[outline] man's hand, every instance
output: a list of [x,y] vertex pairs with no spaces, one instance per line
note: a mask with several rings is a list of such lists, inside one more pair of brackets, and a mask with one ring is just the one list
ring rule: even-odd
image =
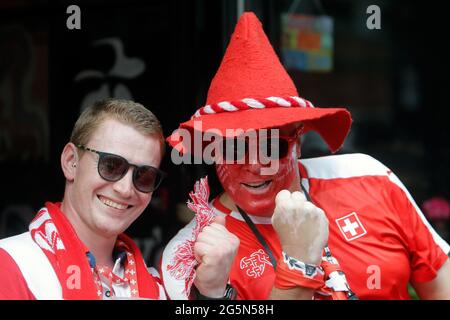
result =
[[277,195],[275,200],[276,204],[272,219],[272,223],[280,239],[282,248],[288,255],[306,263],[316,265],[320,264],[323,249],[328,241],[328,220],[323,210],[306,200],[305,196],[302,192],[296,191],[291,194],[288,190],[282,190]]
[[216,217],[213,222],[208,226],[204,227],[198,236],[194,246],[194,254],[199,264],[196,270],[196,276],[194,284],[201,294],[213,298],[220,298],[224,295],[229,276],[230,270],[239,246],[239,239],[233,234],[228,231],[225,226],[225,217]]

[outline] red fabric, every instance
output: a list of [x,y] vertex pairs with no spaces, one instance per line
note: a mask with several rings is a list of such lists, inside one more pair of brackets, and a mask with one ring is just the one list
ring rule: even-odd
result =
[[324,259],[321,263],[321,266],[324,270],[327,275],[331,274],[332,272],[339,271],[343,271],[341,266],[337,264],[333,264],[325,260]]
[[276,288],[283,289],[290,289],[295,287],[300,286],[317,290],[324,286],[324,282],[323,275],[321,276],[319,275],[313,278],[307,278],[299,271],[294,270],[290,270],[286,264],[281,259],[277,265],[276,275],[274,284]]
[[[364,176],[342,179],[309,179],[310,193],[314,203],[325,211],[329,220],[329,246],[345,272],[351,288],[360,295],[385,299],[404,299],[408,298],[406,283],[410,280],[417,281],[429,281],[435,278],[439,269],[448,258],[446,253],[436,244],[429,229],[424,223],[402,189],[390,181],[388,176]],[[347,241],[341,231],[336,220],[354,211],[367,233],[353,241]],[[379,268],[381,275],[381,284],[380,289],[368,289],[367,280],[373,267]]]
[[140,250],[132,239],[125,234],[119,235],[119,239],[123,241],[131,250],[135,259],[136,265],[138,286],[139,288],[139,296],[142,297],[154,299],[159,299],[159,288],[157,284],[161,284],[161,280],[150,274],[145,263],[145,261]]
[[0,300],[35,300],[35,297],[29,289],[25,280],[19,268],[12,257],[4,250],[0,248],[0,264],[1,268],[0,275]]
[[[236,288],[238,295],[238,299],[264,300],[268,298],[273,286],[275,279],[275,273],[268,256],[264,251],[264,249],[245,222],[236,219],[230,216],[226,216],[226,226],[228,230],[238,236],[240,244],[237,254],[230,273],[230,283]],[[274,255],[274,258],[278,261],[282,258],[281,251],[281,246],[277,235],[272,226],[265,224],[255,224],[258,230],[263,236]],[[216,198],[213,202],[213,206],[220,211],[226,214],[230,214],[231,210],[227,209],[220,203],[219,198]],[[221,204],[216,206],[217,202]],[[225,209],[227,210],[220,210],[219,208]]]
[[208,93],[207,104],[217,103],[223,101],[228,101],[239,100],[245,98],[264,98],[274,96],[298,96],[297,89],[289,76],[281,64],[268,39],[264,32],[260,22],[254,13],[248,12],[242,15],[238,22],[220,66],[214,78],[211,83]]
[[[46,220],[39,226],[30,230],[32,237],[36,242],[36,236],[43,235],[45,240],[52,239],[51,243],[47,243],[53,250],[53,252],[40,246],[52,265],[61,285],[64,299],[99,299],[92,271],[87,258],[86,254],[89,250],[78,238],[75,231],[65,216],[60,210],[60,203],[54,204],[47,201],[46,208],[40,210],[37,216],[32,223],[47,212],[50,216],[50,220]],[[124,234],[120,234],[118,239],[124,242],[129,247],[135,258],[140,297],[156,299],[159,297],[159,289],[153,276],[149,274],[140,251],[131,239]],[[80,268],[80,287],[68,286],[71,282],[72,273],[68,272],[69,268],[75,265]],[[57,247],[58,240],[63,243],[64,248]],[[52,222],[56,228],[55,232],[50,226]]]
[[[51,220],[46,220],[39,229],[29,230],[33,239],[40,234],[43,234],[43,238],[53,240],[47,245],[51,246],[56,254],[48,250],[42,249],[52,266],[56,274],[61,285],[64,299],[98,299],[96,287],[93,280],[93,275],[87,259],[86,254],[89,250],[85,246],[78,238],[75,231],[65,216],[60,210],[60,203],[55,204],[48,202],[44,205],[47,207],[40,210],[34,220],[48,212]],[[73,274],[67,271],[73,265],[80,267],[80,286],[69,289],[66,284],[70,283],[69,278]],[[53,231],[50,236],[47,233],[48,227],[46,225],[52,222],[55,226],[59,235],[56,235]],[[57,250],[55,242],[59,238],[65,246],[64,250]]]
[[[438,271],[448,258],[445,252],[435,243],[429,230],[422,221],[403,191],[386,177],[380,176],[365,176],[350,178],[328,179],[309,179],[310,193],[314,203],[325,211],[329,220],[329,247],[345,272],[350,287],[360,299],[409,299],[407,285],[409,281],[430,281],[436,277]],[[228,215],[226,221],[226,227],[240,238],[240,246],[230,276],[231,284],[237,288],[240,299],[267,299],[275,279],[275,274],[267,255],[264,259],[259,250],[263,249],[245,222]],[[364,235],[351,241],[347,241],[335,220],[355,211],[366,231]],[[280,259],[281,247],[276,233],[270,224],[255,224],[266,240],[276,259]],[[379,269],[380,287],[370,287],[371,280]],[[223,205],[218,205],[218,198],[212,204],[226,214],[230,214],[230,210],[224,210]],[[300,171],[305,178],[306,170],[301,165]]]
[[201,123],[202,133],[208,130],[217,129],[224,137],[228,129],[256,130],[263,128],[272,128],[300,122],[305,123],[305,133],[309,131],[317,131],[327,144],[332,152],[337,151],[342,145],[350,129],[352,120],[349,112],[342,108],[288,108],[281,107],[277,108],[256,109],[234,112],[226,112],[214,115],[206,115],[196,119],[190,120],[180,124],[180,128],[184,128],[190,132],[190,136],[188,140],[183,142],[183,138],[176,132],[167,138],[168,143],[182,153],[194,153],[194,148],[190,145],[193,143],[195,123]]
[[[226,101],[231,101],[235,102],[245,98],[262,99],[275,96],[288,99],[289,96],[298,96],[297,90],[273,49],[257,17],[252,13],[244,13],[238,22],[220,66],[210,86],[208,93],[207,104],[214,104]],[[224,137],[227,129],[255,130],[263,128],[272,128],[300,122],[305,123],[305,132],[312,130],[317,131],[327,144],[332,152],[337,151],[342,145],[350,129],[352,120],[349,112],[343,108],[321,108],[275,107],[274,108],[254,109],[205,115],[181,124],[179,128],[184,128],[191,132],[191,137],[182,143],[183,138],[175,133],[167,139],[168,143],[182,153],[194,153],[195,149],[190,146],[193,137],[194,123],[201,123],[202,128],[197,130],[204,131],[212,129],[218,129]]]
[[[372,176],[355,178],[326,180],[310,179],[310,194],[314,202],[326,212],[330,223],[329,245],[334,255],[339,259],[341,266],[347,275],[350,286],[357,294],[367,294],[372,297],[387,298],[391,296],[395,299],[408,299],[406,284],[411,280],[416,281],[429,281],[435,278],[437,271],[446,260],[447,256],[435,242],[430,232],[401,189],[389,181],[388,177]],[[359,238],[351,241],[345,239],[335,220],[342,216],[346,213],[356,212],[367,233]],[[371,273],[371,266],[380,269],[381,283],[379,289],[369,290],[366,282]],[[359,273],[362,277],[354,277]]]

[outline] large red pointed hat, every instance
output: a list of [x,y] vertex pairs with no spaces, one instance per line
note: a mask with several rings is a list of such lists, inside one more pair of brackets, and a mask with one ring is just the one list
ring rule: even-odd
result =
[[[225,129],[241,129],[245,131],[252,129],[275,128],[294,123],[303,123],[306,131],[313,130],[318,132],[328,145],[332,152],[336,152],[342,145],[350,129],[352,120],[349,112],[343,108],[322,108],[314,107],[312,103],[300,97],[294,84],[279,60],[263,30],[261,23],[253,13],[247,12],[240,17],[221,64],[209,88],[206,105],[197,110],[190,120],[180,124],[179,129],[186,129],[193,134],[195,130],[203,132],[210,130],[220,132],[222,136],[229,136]],[[166,140],[179,151],[184,153],[192,149],[189,141],[184,141],[177,130]]]

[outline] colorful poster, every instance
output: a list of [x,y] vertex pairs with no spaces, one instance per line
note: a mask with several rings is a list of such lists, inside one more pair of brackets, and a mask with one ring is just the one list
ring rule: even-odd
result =
[[317,71],[324,72],[331,71],[333,67],[333,19],[327,15],[315,16],[300,14],[284,14],[282,17],[282,58],[284,66],[288,69],[304,71]]

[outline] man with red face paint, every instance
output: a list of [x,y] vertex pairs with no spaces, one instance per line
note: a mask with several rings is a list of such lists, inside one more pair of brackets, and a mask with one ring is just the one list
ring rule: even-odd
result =
[[[212,131],[219,132],[225,141],[233,140],[245,148],[236,147],[228,157],[228,144],[224,143],[226,150],[215,157],[217,174],[224,192],[210,202],[215,214],[226,218],[226,228],[239,238],[240,246],[229,275],[229,283],[235,288],[239,299],[310,299],[318,294],[327,296],[329,287],[334,292],[342,292],[349,298],[353,297],[347,283],[360,299],[409,299],[407,287],[410,281],[422,299],[450,299],[450,265],[447,255],[450,249],[447,243],[438,236],[429,224],[400,180],[385,166],[370,156],[359,154],[338,155],[300,160],[300,135],[311,130],[317,131],[334,153],[341,147],[350,129],[351,119],[349,112],[342,108],[316,108],[308,101],[300,97],[291,79],[282,66],[254,14],[246,12],[239,20],[219,69],[211,83],[206,104],[166,140],[174,147],[174,154],[196,153],[196,135]],[[195,223],[191,222],[176,235],[165,248],[161,271],[167,293],[172,300],[188,298],[180,289],[185,282],[167,271],[180,245],[189,239]],[[254,130],[258,139],[248,139],[232,132],[249,132]],[[271,148],[268,162],[260,154],[260,148]],[[276,132],[265,140],[263,132],[266,128]],[[251,146],[257,144],[258,156],[254,155]],[[340,268],[335,262],[333,256],[339,260]],[[272,140],[277,142],[273,150]]]
[[[303,126],[288,125],[279,129],[279,136],[290,142],[285,145],[287,149],[282,151],[285,155],[264,165],[259,161],[257,153],[253,157],[247,156],[244,164],[228,164],[225,158],[216,165],[217,174],[221,183],[225,190],[222,200],[229,203],[228,198],[232,199],[237,204],[246,212],[253,215],[271,217],[274,211],[274,201],[275,197],[280,190],[293,188],[297,191],[300,186],[300,179],[298,171],[296,168],[299,149],[296,142]],[[267,174],[261,175],[261,169],[269,167],[269,165],[277,169]],[[258,130],[255,136],[260,136]]]

